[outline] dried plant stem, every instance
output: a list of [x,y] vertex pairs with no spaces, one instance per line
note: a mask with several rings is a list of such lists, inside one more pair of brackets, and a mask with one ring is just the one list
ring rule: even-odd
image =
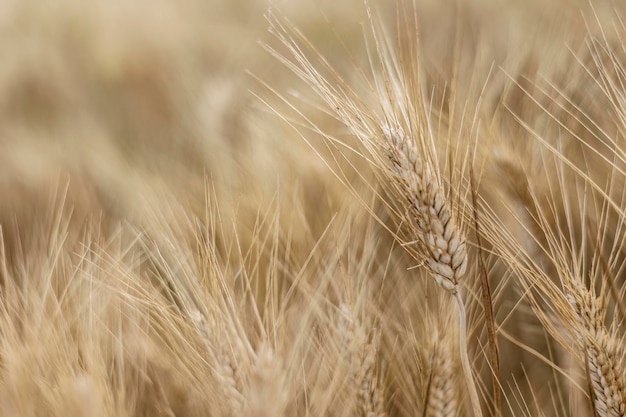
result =
[[474,227],[478,251],[477,256],[479,271],[483,309],[486,316],[486,321],[489,343],[489,357],[491,365],[491,370],[493,390],[494,412],[495,416],[498,417],[502,415],[501,402],[501,395],[499,379],[499,374],[500,364],[495,321],[493,310],[493,305],[487,270],[482,254],[482,244],[479,227],[478,214],[478,201],[477,188],[475,182],[473,168],[470,168],[470,181],[473,212]]
[[461,363],[473,411],[474,417],[482,416],[480,401],[474,380],[468,353],[468,348],[466,332],[467,331],[465,307],[459,293],[455,291],[454,296],[458,308],[459,320],[459,346]]

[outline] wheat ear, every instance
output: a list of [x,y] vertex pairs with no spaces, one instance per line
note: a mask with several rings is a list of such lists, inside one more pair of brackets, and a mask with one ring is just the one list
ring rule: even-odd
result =
[[435,343],[432,354],[430,375],[427,388],[423,415],[427,417],[438,417],[451,416],[455,414],[457,407],[457,396],[455,380],[455,369],[454,364],[449,347],[444,343]]
[[387,415],[383,406],[383,395],[379,377],[376,367],[377,341],[373,340],[365,344],[357,358],[357,362],[355,365],[358,369],[354,376],[354,382],[357,389],[358,415],[365,417],[386,417]]
[[288,400],[287,389],[284,372],[282,368],[282,362],[271,347],[265,341],[257,350],[247,394],[244,417],[279,417],[284,415]]
[[416,143],[406,134],[402,128],[383,125],[382,130],[383,134],[382,149],[389,162],[387,171],[395,182],[399,194],[408,200],[409,206],[407,223],[417,238],[418,254],[432,274],[436,282],[454,296],[458,311],[460,329],[459,336],[461,361],[471,402],[475,416],[481,416],[482,413],[468,355],[466,315],[464,306],[458,290],[458,282],[465,274],[468,261],[466,246],[466,239],[453,216],[450,204],[433,163],[429,158],[433,152],[420,152]]
[[626,414],[626,387],[624,362],[626,353],[620,343],[614,339],[605,327],[603,317],[604,306],[602,297],[596,297],[586,288],[582,284],[574,285],[568,299],[581,325],[576,333],[584,358],[591,394],[593,407],[596,415],[602,417],[620,417]]
[[390,163],[390,174],[399,186],[401,194],[407,198],[413,229],[417,236],[421,254],[427,266],[438,284],[453,294],[457,293],[459,280],[465,273],[467,266],[466,239],[454,219],[444,190],[432,165],[418,151],[416,144],[404,132],[400,127],[390,127],[385,125],[382,130],[384,139],[382,147]]
[[230,347],[225,323],[218,324],[216,320],[197,310],[190,312],[190,317],[194,325],[200,334],[209,355],[213,369],[213,374],[222,392],[225,408],[224,412],[230,416],[241,415],[244,408],[245,400],[243,392],[242,376],[240,372],[236,355],[237,350]]
[[357,405],[357,416],[364,417],[386,417],[387,413],[384,409],[384,395],[377,364],[377,359],[380,340],[380,333],[376,330],[368,330],[367,326],[352,313],[348,305],[342,303],[340,319],[337,330],[343,335],[348,337],[343,339],[342,348],[348,355],[347,359],[349,364],[349,378],[356,395]]

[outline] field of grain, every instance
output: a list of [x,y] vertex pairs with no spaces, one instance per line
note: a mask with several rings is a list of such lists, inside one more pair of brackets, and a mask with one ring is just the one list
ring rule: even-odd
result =
[[179,0],[1,0],[0,5],[0,415],[10,417],[389,416],[625,416],[626,412],[626,26],[626,12],[619,2],[563,0]]

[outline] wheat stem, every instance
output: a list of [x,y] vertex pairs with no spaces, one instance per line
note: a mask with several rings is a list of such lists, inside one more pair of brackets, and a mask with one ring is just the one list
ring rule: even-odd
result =
[[479,270],[483,308],[486,318],[486,324],[489,342],[489,356],[492,370],[492,374],[494,413],[496,417],[502,416],[501,396],[499,382],[499,374],[500,364],[499,351],[497,341],[496,326],[493,308],[493,304],[487,269],[483,257],[483,247],[480,233],[478,215],[478,193],[474,177],[474,171],[471,167],[469,174],[470,180],[473,214],[474,226],[476,241],[478,249],[477,258]]
[[465,308],[462,300],[458,292],[454,292],[454,297],[457,305],[459,318],[459,346],[461,359],[461,363],[473,411],[474,417],[482,416],[482,412],[480,402],[473,376],[470,362],[468,354],[468,347],[466,333],[467,329]]

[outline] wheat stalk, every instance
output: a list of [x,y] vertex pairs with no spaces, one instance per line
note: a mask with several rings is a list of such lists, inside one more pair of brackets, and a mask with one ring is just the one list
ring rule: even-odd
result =
[[466,317],[465,308],[459,294],[458,288],[459,280],[465,275],[468,261],[466,249],[466,238],[454,219],[450,205],[433,163],[429,161],[430,154],[424,152],[420,153],[416,143],[408,136],[400,126],[394,127],[382,125],[383,139],[381,146],[388,160],[387,171],[399,194],[399,198],[405,198],[409,204],[409,217],[405,221],[417,238],[418,255],[430,271],[437,284],[451,293],[456,301],[460,325],[459,334],[461,361],[475,417],[482,415],[478,394],[475,386],[468,354]]

